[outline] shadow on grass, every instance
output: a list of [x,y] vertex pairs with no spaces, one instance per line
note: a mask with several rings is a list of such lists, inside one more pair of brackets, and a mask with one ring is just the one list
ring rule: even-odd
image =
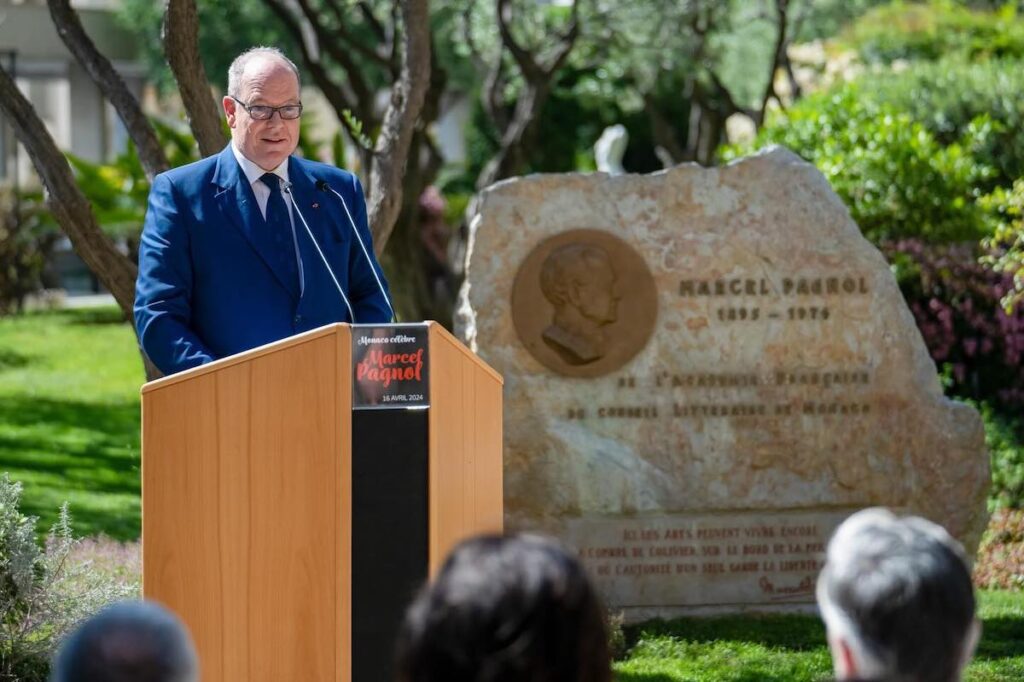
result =
[[983,619],[982,624],[982,636],[974,656],[975,660],[987,660],[992,661],[1008,658],[1018,658],[1024,655],[1024,616],[1017,617],[1000,616]]
[[[668,621],[656,621],[624,628],[628,652],[619,660],[628,660],[633,649],[641,641],[668,637],[693,643],[721,643],[754,644],[796,653],[820,649],[826,645],[824,625],[814,616],[733,616],[707,619],[687,618]],[[999,615],[983,619],[982,637],[973,660],[997,663],[1006,659],[1020,659],[1024,650],[1024,617]],[[678,678],[662,673],[623,673],[615,678],[620,682],[674,682]],[[775,677],[763,670],[751,670],[749,679],[743,671],[740,677],[729,677],[736,680],[779,680],[790,679],[787,675]]]
[[110,306],[103,307],[76,309],[66,309],[59,312],[59,316],[66,319],[68,323],[79,325],[97,325],[120,324],[126,323],[128,320],[119,308]]
[[38,310],[22,313],[17,316],[25,320],[40,319],[45,319],[48,324],[89,325],[110,325],[127,323],[128,319],[116,305],[110,305],[87,308],[68,308],[53,310]]
[[104,533],[118,539],[135,540],[139,533],[140,462],[139,457],[139,410],[137,402],[100,404],[16,396],[5,398],[0,407],[0,471],[10,471],[13,478],[24,482],[23,512],[40,517],[37,529],[44,533],[55,520],[61,501],[71,500],[72,519],[76,533],[91,534]]
[[[792,682],[792,675],[788,673],[774,674],[759,670],[752,670],[748,671],[737,671],[732,673],[729,678],[730,682]],[[678,678],[674,676],[660,673],[629,673],[617,672],[614,677],[615,682],[678,682]],[[832,679],[826,675],[823,679]]]
[[19,369],[27,366],[33,361],[33,357],[10,349],[0,348],[0,371],[12,369]]
[[749,615],[706,618],[686,618],[669,621],[659,620],[624,628],[627,645],[631,650],[641,638],[672,637],[692,642],[717,642],[728,641],[758,644],[769,647],[800,651],[821,647],[825,641],[824,627],[818,617],[802,615],[772,615],[768,616]]

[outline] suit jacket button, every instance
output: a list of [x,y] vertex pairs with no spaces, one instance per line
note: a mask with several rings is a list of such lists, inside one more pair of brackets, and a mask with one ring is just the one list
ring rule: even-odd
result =
[[300,323],[302,319],[302,315],[296,315],[294,318],[293,323],[297,325],[298,324]]

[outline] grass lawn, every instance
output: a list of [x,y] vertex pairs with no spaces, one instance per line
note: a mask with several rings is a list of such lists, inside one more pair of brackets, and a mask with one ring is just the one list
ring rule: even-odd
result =
[[0,469],[24,484],[22,512],[40,517],[40,530],[49,529],[63,501],[69,501],[76,534],[87,535],[103,533],[119,539],[137,539],[140,531],[139,389],[145,378],[132,330],[114,307],[91,310],[52,312],[0,318]]
[[[708,619],[683,619],[666,622],[657,622],[625,629],[628,653],[616,665],[618,682],[683,682],[728,681],[732,682],[775,681],[795,682],[829,680],[832,673],[830,657],[825,642],[824,627],[816,617],[805,616],[729,617]],[[973,682],[1024,680],[1024,592],[980,591],[980,616],[983,622],[982,638],[976,655],[967,672],[966,679]]]

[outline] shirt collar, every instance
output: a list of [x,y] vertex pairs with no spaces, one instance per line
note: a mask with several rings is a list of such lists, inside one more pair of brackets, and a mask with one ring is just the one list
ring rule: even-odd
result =
[[[268,172],[264,170],[246,157],[241,152],[232,140],[231,146],[233,153],[249,183],[252,185],[259,181],[262,176]],[[288,157],[277,167],[269,172],[276,174],[286,182],[289,180],[288,171]]]

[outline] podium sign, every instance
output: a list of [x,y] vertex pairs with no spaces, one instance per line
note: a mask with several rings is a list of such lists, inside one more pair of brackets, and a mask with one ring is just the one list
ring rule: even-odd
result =
[[352,326],[353,390],[353,409],[396,409],[429,407],[429,389],[428,324],[421,323],[396,325],[356,325]]

